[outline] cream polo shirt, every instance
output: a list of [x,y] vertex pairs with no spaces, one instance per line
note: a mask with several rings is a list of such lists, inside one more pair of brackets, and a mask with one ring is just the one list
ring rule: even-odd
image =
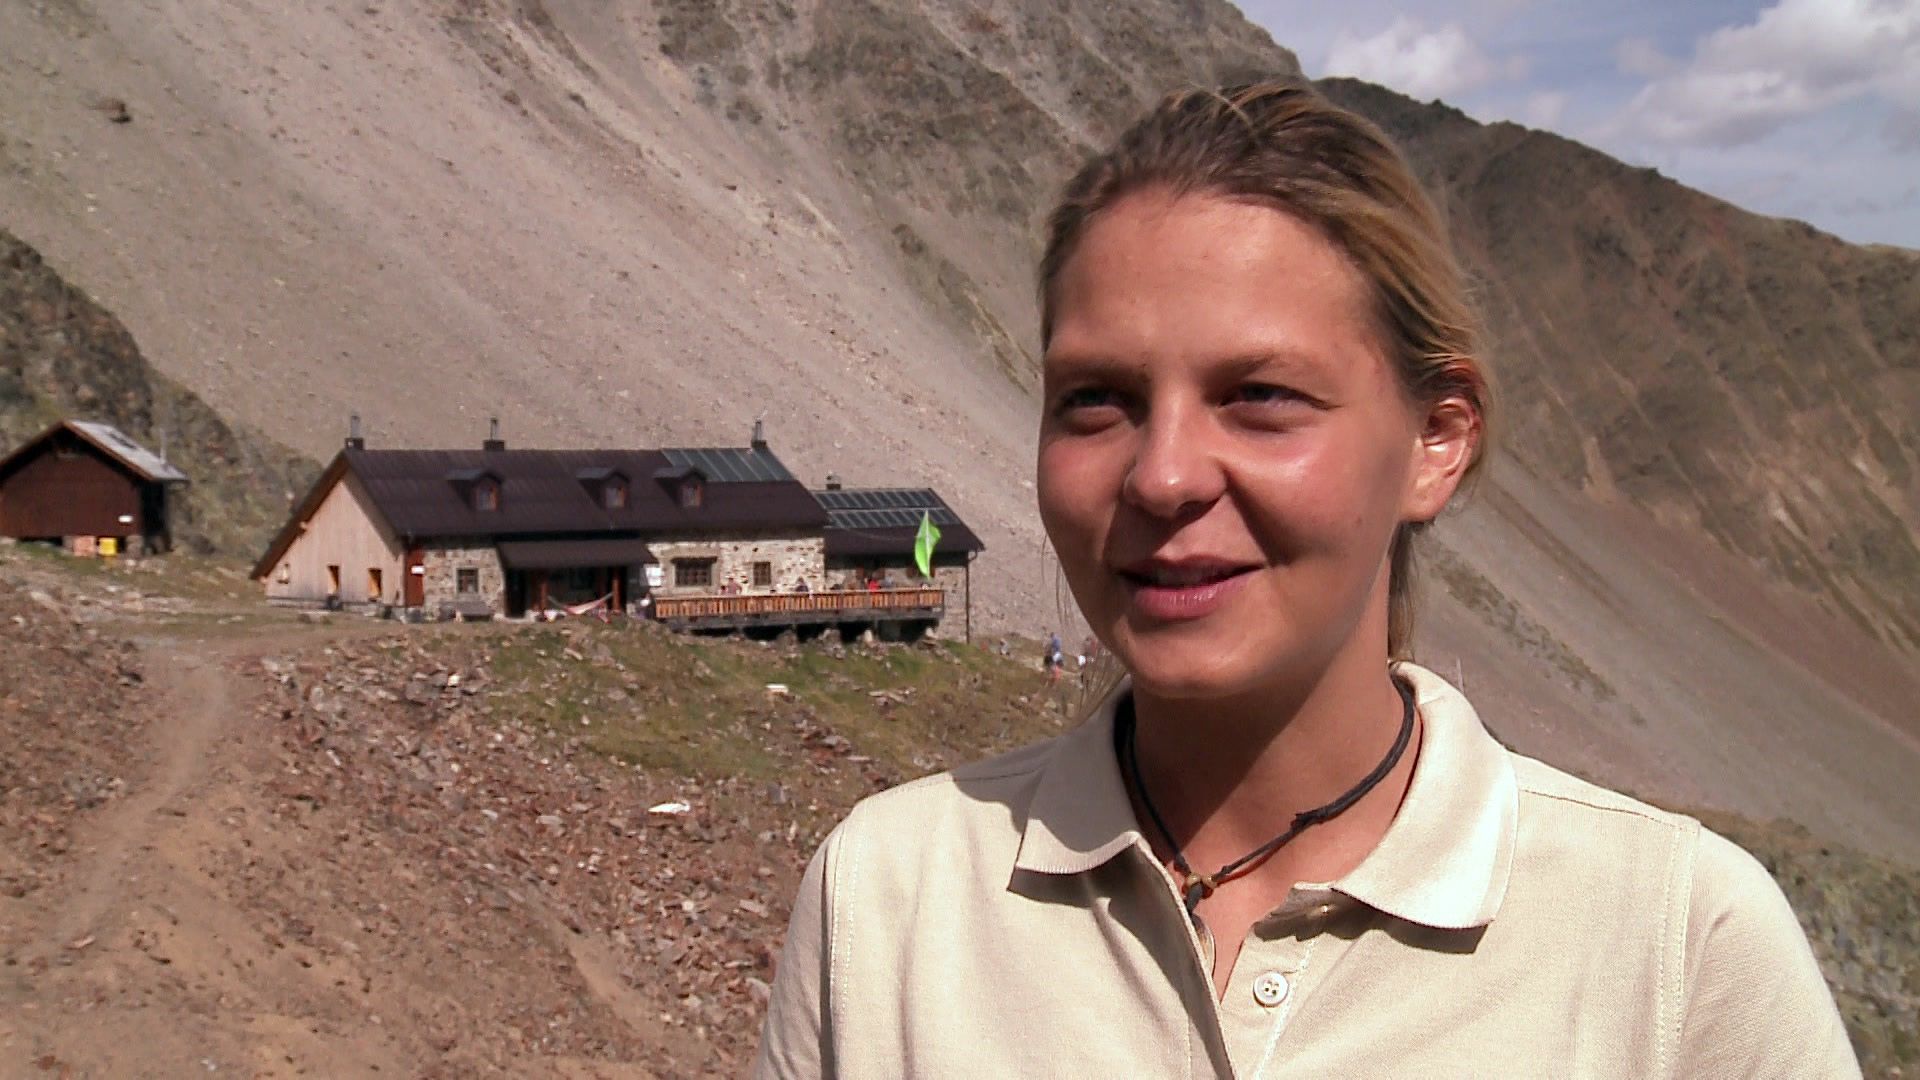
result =
[[823,844],[804,876],[778,971],[756,1077],[1856,1077],[1860,1072],[1828,989],[1786,899],[1755,859],[1694,821],[1647,806],[1509,752],[1488,734],[1463,696],[1428,671],[1403,664],[1427,726],[1405,802],[1374,852],[1339,882],[1300,885],[1248,934],[1223,999],[1213,995],[1204,929],[1194,927],[1135,822],[1113,751],[1111,699],[1087,724],[1050,741],[864,800]]

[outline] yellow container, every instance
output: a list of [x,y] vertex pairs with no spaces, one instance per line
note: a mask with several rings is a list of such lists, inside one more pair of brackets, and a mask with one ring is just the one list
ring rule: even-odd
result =
[[117,556],[119,544],[118,538],[110,537],[103,537],[98,540],[97,549],[99,556],[109,558]]

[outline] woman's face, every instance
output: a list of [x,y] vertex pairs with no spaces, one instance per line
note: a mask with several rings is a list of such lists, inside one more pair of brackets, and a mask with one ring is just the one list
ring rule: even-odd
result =
[[1039,509],[1084,616],[1146,691],[1173,698],[1216,698],[1300,685],[1352,650],[1371,650],[1384,665],[1389,545],[1400,523],[1434,517],[1455,487],[1476,430],[1469,411],[1449,418],[1413,404],[1389,367],[1370,316],[1368,284],[1340,249],[1297,218],[1267,206],[1213,196],[1145,192],[1126,197],[1093,218],[1053,285],[1054,325],[1044,361],[1044,406],[1038,458]]

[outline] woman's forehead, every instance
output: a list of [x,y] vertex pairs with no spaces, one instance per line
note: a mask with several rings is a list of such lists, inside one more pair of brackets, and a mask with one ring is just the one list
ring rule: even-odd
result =
[[1375,339],[1367,283],[1343,251],[1312,226],[1270,205],[1203,195],[1168,196],[1143,193],[1119,201],[1097,216],[1060,272],[1051,297],[1051,333],[1047,347],[1048,362],[1140,363],[1194,354],[1218,363],[1236,363],[1254,356],[1271,363],[1311,363]]

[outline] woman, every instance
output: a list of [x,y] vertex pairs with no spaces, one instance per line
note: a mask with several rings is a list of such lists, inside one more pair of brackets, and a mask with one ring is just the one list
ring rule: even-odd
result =
[[1128,675],[1084,725],[1059,739],[868,799],[826,841],[804,877],[772,998],[758,1074],[766,1076],[1857,1076],[1845,1033],[1806,942],[1775,884],[1751,857],[1697,825],[1514,755],[1492,740],[1457,690],[1408,662],[1410,546],[1484,459],[1491,396],[1463,287],[1436,216],[1405,165],[1376,129],[1296,83],[1171,96],[1071,181],[1053,218],[1041,271],[1045,393],[1037,471],[1041,514],[1082,614]]

